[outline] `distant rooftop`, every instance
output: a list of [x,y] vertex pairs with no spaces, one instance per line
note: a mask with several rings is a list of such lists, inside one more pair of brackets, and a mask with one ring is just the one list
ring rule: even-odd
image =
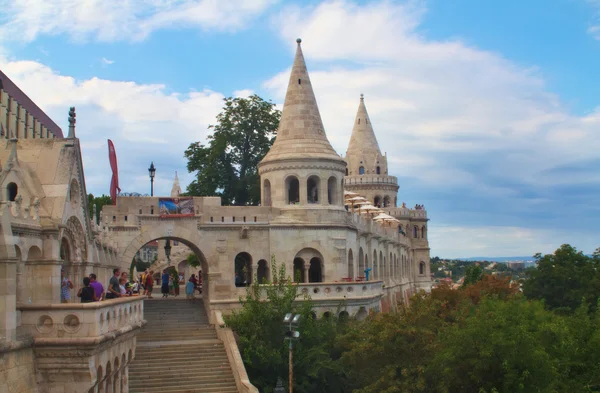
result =
[[8,95],[14,99],[32,115],[36,119],[44,126],[57,138],[64,138],[62,130],[44,111],[40,108],[14,83],[0,70],[0,89],[3,89]]

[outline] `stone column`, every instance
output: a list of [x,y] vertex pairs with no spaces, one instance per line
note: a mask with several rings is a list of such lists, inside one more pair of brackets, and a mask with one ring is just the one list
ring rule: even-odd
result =
[[17,138],[25,138],[26,133],[26,129],[25,125],[26,121],[27,111],[23,106],[19,105],[18,106],[18,111],[17,128],[16,130]]
[[0,315],[4,316],[0,320],[0,336],[5,338],[7,342],[14,341],[16,338],[16,323],[17,319],[16,308],[16,282],[15,284],[17,258],[7,258],[0,261]]
[[[322,178],[320,179],[319,190],[319,204],[322,205],[329,205],[328,184],[328,178]],[[335,202],[335,197],[336,196],[332,195],[332,204],[336,203]]]
[[26,289],[30,294],[33,304],[46,304],[51,303],[55,304],[61,302],[61,298],[60,294],[61,290],[61,273],[62,261],[47,261],[39,260],[37,261],[28,261],[27,264],[28,271],[33,275],[31,282],[32,282],[32,286]]
[[303,279],[304,283],[309,283],[309,263],[307,263],[305,262],[303,266],[304,271],[304,275]]
[[299,193],[300,205],[305,206],[308,204],[307,191],[307,179],[306,177],[302,177],[300,178],[299,179]]
[[249,282],[254,283],[255,278],[258,282],[258,263],[251,265],[251,273],[252,271],[251,281]]

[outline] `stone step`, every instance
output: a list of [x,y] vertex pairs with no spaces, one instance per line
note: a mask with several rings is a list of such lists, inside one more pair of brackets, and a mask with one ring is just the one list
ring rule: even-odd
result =
[[[144,367],[159,366],[164,366],[168,363],[169,365],[173,364],[186,363],[191,365],[210,364],[219,364],[223,362],[227,362],[228,360],[227,356],[223,354],[217,355],[204,357],[200,359],[188,358],[182,358],[174,356],[172,357],[166,357],[162,360],[158,359],[148,359],[143,362]],[[132,370],[140,368],[132,364]]]
[[186,369],[187,371],[183,374],[181,368],[177,367],[178,368],[164,368],[159,371],[149,371],[145,370],[135,371],[134,375],[138,376],[163,377],[178,377],[184,375],[188,376],[187,372],[189,372],[189,378],[202,378],[206,376],[224,376],[233,377],[231,373],[231,369],[228,367],[217,367],[213,369],[203,369],[203,368],[191,370],[192,369]]
[[138,365],[132,363],[130,366],[130,371],[138,371],[160,369],[166,369],[170,367],[182,366],[207,367],[218,367],[225,366],[229,367],[228,358],[225,356],[221,357],[214,357],[210,359],[194,360],[179,360],[175,359],[167,361],[159,362],[154,362],[150,363],[146,361]]

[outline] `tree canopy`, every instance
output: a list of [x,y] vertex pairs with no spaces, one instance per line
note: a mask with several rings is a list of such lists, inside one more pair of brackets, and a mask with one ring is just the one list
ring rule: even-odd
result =
[[212,133],[207,137],[208,145],[197,142],[190,144],[184,155],[188,161],[187,168],[189,172],[196,172],[196,178],[188,185],[186,195],[193,196],[221,196],[223,205],[258,205],[260,201],[260,184],[257,167],[272,145],[280,119],[281,112],[275,108],[275,104],[264,100],[256,94],[246,98],[225,98],[222,112],[217,117],[217,124],[208,126]]
[[[112,205],[112,201],[111,197],[103,194],[102,196],[96,197],[92,194],[88,194],[88,204],[89,214],[90,218],[94,219],[99,222],[100,213],[104,205]],[[94,205],[96,208],[96,216],[94,217],[93,211]]]

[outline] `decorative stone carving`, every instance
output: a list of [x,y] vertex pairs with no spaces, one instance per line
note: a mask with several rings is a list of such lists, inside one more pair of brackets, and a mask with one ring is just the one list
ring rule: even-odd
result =
[[248,235],[249,227],[247,226],[243,226],[240,231],[240,239],[248,239]]
[[79,317],[74,314],[70,314],[65,317],[63,322],[63,326],[66,331],[70,333],[74,333],[78,331],[81,327],[81,323]]
[[41,315],[38,319],[36,326],[36,328],[40,333],[44,334],[48,334],[52,332],[54,328],[54,322],[50,315]]
[[217,244],[216,248],[219,253],[225,253],[227,249],[227,243],[226,239],[219,239],[218,241],[217,239]]

